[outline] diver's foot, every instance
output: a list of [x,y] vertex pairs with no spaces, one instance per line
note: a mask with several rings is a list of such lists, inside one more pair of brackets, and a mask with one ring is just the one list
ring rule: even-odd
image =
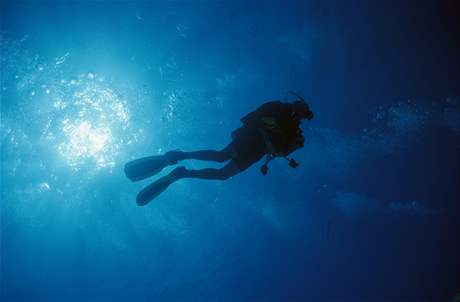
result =
[[171,184],[180,179],[184,177],[187,170],[184,166],[181,166],[176,168],[167,175],[162,177],[151,184],[142,190],[137,196],[136,201],[139,206],[144,206],[157,197],[168,188]]

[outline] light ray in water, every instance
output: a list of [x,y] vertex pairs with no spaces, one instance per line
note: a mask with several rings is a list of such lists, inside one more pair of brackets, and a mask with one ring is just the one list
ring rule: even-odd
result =
[[[80,80],[74,84],[80,86],[75,91],[70,101],[56,100],[52,105],[58,113],[56,118],[60,120],[59,125],[51,137],[59,137],[56,143],[59,153],[67,162],[72,168],[77,170],[83,165],[90,162],[96,165],[96,167],[113,167],[115,164],[115,158],[120,148],[118,133],[126,128],[129,120],[129,114],[123,101],[109,88],[97,83],[88,82]],[[93,79],[95,75],[93,75],[88,79]]]

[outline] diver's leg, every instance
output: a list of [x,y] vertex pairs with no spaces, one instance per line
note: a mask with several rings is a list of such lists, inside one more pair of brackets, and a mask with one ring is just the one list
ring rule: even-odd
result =
[[183,166],[176,168],[167,175],[157,180],[142,190],[137,196],[136,200],[138,204],[142,206],[148,204],[152,200],[158,196],[164,191],[172,184],[176,181],[183,178],[196,178],[214,180],[225,180],[241,172],[241,171],[233,161],[232,161],[220,169],[210,169],[192,170],[188,170]]
[[219,169],[209,168],[197,170],[189,170],[184,167],[180,167],[175,169],[170,173],[177,175],[177,179],[184,178],[194,178],[214,180],[225,180],[241,172],[241,171],[233,161],[223,167]]
[[174,151],[170,151],[176,153],[173,156],[175,160],[179,160],[192,159],[209,161],[224,162],[229,160],[233,158],[235,153],[232,144],[230,144],[223,149],[219,151],[213,150],[205,150],[190,152]]
[[194,152],[170,151],[163,155],[154,156],[150,156],[134,160],[127,163],[124,168],[126,176],[133,181],[136,181],[144,179],[159,173],[163,169],[168,166],[177,164],[178,161],[186,159],[193,159],[223,162],[227,161],[233,158],[236,154],[231,143],[227,147],[220,151],[210,150],[206,150]]

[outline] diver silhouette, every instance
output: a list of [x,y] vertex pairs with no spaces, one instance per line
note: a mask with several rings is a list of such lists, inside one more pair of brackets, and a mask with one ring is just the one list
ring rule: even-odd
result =
[[[138,181],[152,176],[158,173],[165,167],[177,164],[180,160],[192,159],[208,161],[224,162],[229,161],[226,165],[219,169],[210,168],[197,170],[189,170],[182,166],[176,168],[167,175],[160,178],[142,190],[137,196],[136,200],[138,205],[145,205],[162,193],[170,185],[181,178],[195,178],[217,180],[225,180],[245,170],[265,156],[266,160],[261,169],[262,174],[267,174],[269,162],[276,157],[285,157],[289,162],[289,166],[295,168],[299,165],[294,159],[286,157],[297,149],[302,148],[304,144],[304,138],[299,124],[306,119],[311,120],[314,116],[308,105],[301,96],[294,92],[288,90],[285,102],[277,101],[271,101],[264,104],[241,119],[243,126],[232,132],[232,142],[222,150],[204,150],[192,152],[185,152],[176,150],[167,152],[163,155],[145,157],[127,163],[124,169],[126,176],[132,181]],[[299,98],[291,104],[287,102],[288,93]]]

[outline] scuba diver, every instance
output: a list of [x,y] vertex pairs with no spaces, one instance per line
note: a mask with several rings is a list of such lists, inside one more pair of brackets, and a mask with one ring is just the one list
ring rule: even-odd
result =
[[[176,168],[167,175],[160,178],[142,190],[136,197],[137,205],[144,206],[167,189],[169,185],[182,178],[195,178],[217,180],[225,180],[244,171],[266,155],[266,159],[260,170],[262,174],[266,175],[268,171],[268,163],[276,157],[283,157],[288,160],[290,167],[295,168],[299,165],[294,159],[288,157],[289,154],[298,149],[303,147],[304,141],[300,124],[304,119],[311,120],[314,115],[309,106],[300,95],[291,91],[287,91],[285,102],[277,101],[271,101],[264,104],[241,119],[243,126],[232,132],[232,142],[222,150],[204,150],[192,152],[185,152],[177,150],[170,151],[162,155],[145,157],[127,163],[124,168],[126,176],[132,181],[138,181],[157,174],[165,167],[176,164],[180,161],[190,159],[221,162],[230,161],[226,165],[219,169],[210,168],[197,170],[189,170],[182,166]],[[286,102],[289,94],[295,95],[298,99],[292,103]]]

